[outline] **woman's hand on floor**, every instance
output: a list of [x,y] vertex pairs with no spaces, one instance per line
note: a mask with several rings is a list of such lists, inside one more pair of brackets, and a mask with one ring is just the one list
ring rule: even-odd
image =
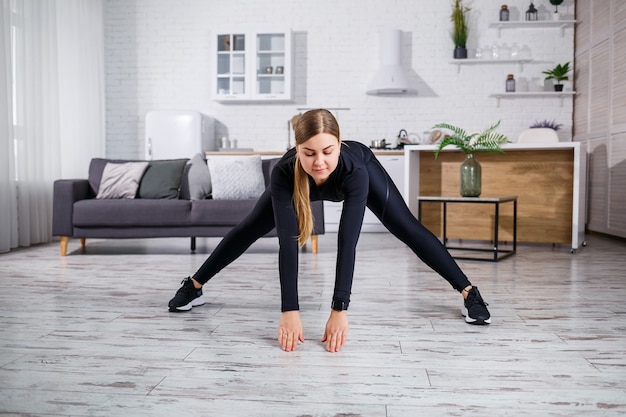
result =
[[331,310],[331,313],[326,325],[324,335],[321,341],[326,343],[326,350],[330,352],[339,352],[346,342],[349,327],[346,310],[342,311]]
[[298,341],[304,343],[303,328],[299,313],[296,309],[295,311],[287,311],[282,313],[279,323],[278,330],[278,341],[284,351],[296,351]]

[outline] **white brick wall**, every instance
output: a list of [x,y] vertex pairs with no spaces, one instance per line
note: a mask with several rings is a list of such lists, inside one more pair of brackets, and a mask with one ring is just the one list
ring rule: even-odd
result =
[[[287,121],[302,107],[347,107],[351,110],[338,113],[343,137],[368,143],[373,139],[394,140],[400,128],[419,135],[436,123],[445,121],[472,130],[483,128],[499,119],[503,121],[501,130],[514,141],[519,133],[536,120],[555,119],[566,127],[560,134],[563,140],[570,140],[572,119],[572,99],[542,98],[506,99],[498,107],[489,94],[503,91],[506,74],[513,73],[518,80],[523,77],[540,88],[544,82],[541,71],[573,59],[573,28],[567,28],[561,38],[559,28],[504,30],[498,40],[496,30],[487,26],[497,19],[502,0],[472,0],[470,48],[490,46],[494,43],[528,45],[539,62],[524,65],[522,73],[518,64],[466,65],[459,69],[451,63],[453,45],[450,36],[450,2],[418,0],[322,0],[310,1],[276,0],[269,2],[248,0],[107,0],[105,17],[106,51],[107,157],[142,157],[144,145],[143,120],[147,111],[161,109],[187,109],[200,111],[216,118],[221,131],[238,140],[239,146],[263,150],[285,150],[287,140]],[[221,104],[212,100],[209,75],[212,62],[211,37],[216,31],[245,25],[253,28],[286,27],[294,31],[296,66],[294,103],[278,104]],[[418,97],[379,97],[365,95],[365,89],[378,64],[378,33],[382,28],[403,30],[403,60],[418,83]],[[535,2],[544,19],[550,19],[552,5]],[[517,0],[508,6],[523,15],[529,2]],[[558,10],[573,19],[573,1],[567,0]]]

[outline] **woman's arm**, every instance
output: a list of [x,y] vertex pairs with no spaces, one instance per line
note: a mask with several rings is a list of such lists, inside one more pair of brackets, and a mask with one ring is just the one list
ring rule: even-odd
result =
[[276,228],[279,242],[279,273],[281,288],[281,312],[299,310],[298,295],[298,245],[297,241],[298,227],[296,215],[292,200],[293,188],[293,174],[283,169],[275,169],[272,174],[270,187]]
[[349,328],[347,309],[349,304],[354,271],[356,252],[356,247],[360,233],[366,204],[369,184],[369,178],[366,170],[358,169],[349,176],[344,183],[344,203],[339,227],[337,260],[335,286],[331,311],[327,322],[322,340],[328,352],[339,352],[346,342]]
[[369,177],[366,169],[362,166],[350,174],[344,182],[344,202],[338,232],[338,244],[335,285],[333,297],[333,304],[344,303],[346,308],[350,301],[350,297],[354,271],[356,252],[356,248],[360,234],[366,205],[369,185]]
[[293,173],[289,171],[289,165],[283,165],[272,171],[270,187],[276,228],[279,241],[279,273],[281,288],[281,317],[279,322],[277,339],[283,350],[288,352],[296,350],[298,342],[304,342],[303,328],[299,313],[298,290],[298,247],[297,238],[298,230],[297,219],[292,199],[293,191]]

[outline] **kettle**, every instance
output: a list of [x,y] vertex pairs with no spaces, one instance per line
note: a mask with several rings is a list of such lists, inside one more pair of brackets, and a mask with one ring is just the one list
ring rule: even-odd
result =
[[409,135],[405,129],[401,129],[398,134],[397,139],[396,146],[397,148],[401,148],[405,145],[414,143],[409,139]]

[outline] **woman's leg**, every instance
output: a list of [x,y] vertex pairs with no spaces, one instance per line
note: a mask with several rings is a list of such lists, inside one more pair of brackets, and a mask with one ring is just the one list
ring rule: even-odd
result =
[[234,261],[248,249],[251,244],[272,230],[275,226],[271,197],[268,189],[263,194],[258,201],[251,213],[239,224],[228,232],[208,258],[193,276],[194,280],[203,285],[225,267]]
[[410,211],[400,193],[390,177],[377,160],[373,160],[368,165],[370,184],[367,206],[391,233],[407,245],[421,260],[445,279],[459,292],[472,285],[440,240],[420,223]]
[[462,312],[466,322],[475,325],[491,324],[491,316],[484,301],[477,288],[473,287],[465,275],[458,266],[443,244],[413,216],[397,188],[378,161],[372,161],[368,166],[370,185],[368,200],[368,206],[387,228],[393,234],[410,247],[417,256],[445,279],[458,291],[463,295],[464,301]]

